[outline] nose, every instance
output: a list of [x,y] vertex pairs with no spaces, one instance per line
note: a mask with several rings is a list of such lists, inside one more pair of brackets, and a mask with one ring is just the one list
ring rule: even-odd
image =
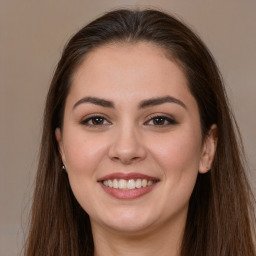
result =
[[114,138],[111,145],[109,149],[109,157],[114,161],[127,165],[137,162],[139,162],[146,158],[146,148],[143,142],[142,136],[137,132],[135,128],[129,127],[123,127],[123,128],[116,131]]

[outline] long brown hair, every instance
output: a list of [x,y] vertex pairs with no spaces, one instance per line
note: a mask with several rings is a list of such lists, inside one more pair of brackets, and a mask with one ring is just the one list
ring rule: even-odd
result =
[[212,124],[218,124],[218,145],[212,168],[207,174],[199,174],[190,201],[184,236],[180,255],[211,256],[255,256],[254,239],[255,216],[254,211],[254,199],[245,173],[243,159],[243,149],[236,123],[229,106],[222,80],[213,58],[204,44],[189,28],[172,16],[155,10],[117,10],[106,14],[87,25],[74,35],[65,48],[56,70],[49,90],[45,108],[41,147],[31,219],[30,230],[25,248],[25,256],[64,256],[93,255],[93,242],[89,218],[87,214],[80,206],[72,193],[67,175],[62,169],[62,164],[55,136],[55,129],[62,126],[65,101],[72,83],[72,76],[86,54],[96,48],[106,44],[120,42],[135,43],[141,41],[150,42],[162,48],[170,58],[181,66],[187,78],[190,90],[197,102],[199,108],[203,139]]

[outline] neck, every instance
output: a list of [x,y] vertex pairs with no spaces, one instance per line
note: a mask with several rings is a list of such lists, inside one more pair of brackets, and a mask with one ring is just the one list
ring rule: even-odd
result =
[[173,225],[168,225],[164,226],[160,229],[154,229],[133,233],[127,233],[110,230],[101,226],[97,226],[97,224],[92,224],[95,251],[93,256],[153,256],[157,255],[166,256],[179,256],[185,225],[184,219],[179,222],[176,221]]

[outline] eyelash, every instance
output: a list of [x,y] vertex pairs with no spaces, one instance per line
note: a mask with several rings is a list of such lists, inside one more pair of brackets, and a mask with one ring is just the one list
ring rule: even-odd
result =
[[[98,115],[93,115],[95,116],[91,116],[82,121],[81,122],[82,125],[85,125],[91,127],[102,126],[111,124],[104,116]],[[102,120],[100,121],[106,122],[107,120],[107,124],[103,123],[104,124],[98,124],[88,123],[91,122],[95,121],[98,119]]]
[[[156,116],[151,116],[149,120],[144,123],[144,124],[148,124],[148,125],[160,127],[160,126],[165,127],[170,125],[174,125],[178,124],[174,119],[164,115],[154,115]],[[100,127],[112,124],[103,116],[99,115],[96,115],[89,117],[82,121],[81,120],[81,124],[90,127]],[[154,123],[154,122],[157,122],[157,120],[161,122],[163,121],[165,123],[161,124],[158,124]],[[98,122],[99,121],[104,123],[93,124],[94,121]],[[153,123],[153,124],[150,124],[150,122],[153,122]],[[96,120],[99,119],[98,121]],[[167,122],[169,123],[166,123]]]
[[[168,116],[162,115],[153,115],[155,116],[151,116],[149,120],[145,122],[145,124],[149,124],[150,125],[159,127],[161,126],[165,127],[167,126],[174,125],[178,124],[177,121],[176,121],[172,118]],[[153,122],[157,120],[157,119],[161,121],[164,121],[164,124],[150,124],[148,123]],[[168,122],[167,124],[165,123]]]

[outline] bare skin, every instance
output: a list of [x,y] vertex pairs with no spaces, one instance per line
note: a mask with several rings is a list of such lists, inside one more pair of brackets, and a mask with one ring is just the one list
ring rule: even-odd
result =
[[[94,234],[95,253],[94,256],[112,255],[115,256],[141,256],[139,255],[148,256],[154,255],[169,256],[178,256],[180,249],[180,244],[182,239],[185,222],[184,221],[184,217],[173,221],[173,225],[169,226],[165,226],[160,229],[156,229],[141,231],[140,234],[123,234],[121,237],[119,232],[114,232],[110,230],[102,230],[102,227],[93,226]],[[111,236],[111,239],[108,237]]]
[[[198,173],[205,173],[210,169],[216,148],[216,125],[212,126],[206,137],[202,141],[199,112],[196,101],[188,89],[186,77],[177,64],[166,57],[162,49],[148,43],[139,43],[135,44],[119,44],[103,46],[88,54],[74,76],[72,86],[66,101],[63,130],[56,129],[56,135],[63,161],[66,168],[73,193],[80,204],[90,217],[95,247],[95,256],[162,255],[175,256],[179,255],[187,214],[189,201]],[[138,183],[146,176],[146,187],[132,188],[123,188],[123,183],[128,186],[128,180],[133,185]],[[119,187],[112,187],[116,179]],[[119,184],[122,176],[127,181]]]

